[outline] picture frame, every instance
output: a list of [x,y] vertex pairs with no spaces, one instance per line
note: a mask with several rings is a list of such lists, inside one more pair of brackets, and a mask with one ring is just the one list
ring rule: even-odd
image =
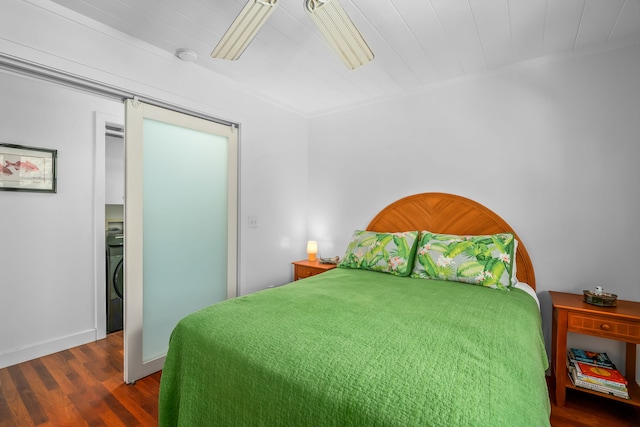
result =
[[57,157],[57,150],[25,146],[0,142],[0,191],[19,191],[53,193],[57,193],[57,173],[56,169]]

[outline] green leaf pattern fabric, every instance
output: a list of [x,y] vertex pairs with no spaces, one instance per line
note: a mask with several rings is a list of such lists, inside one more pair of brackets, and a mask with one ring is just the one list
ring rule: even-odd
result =
[[416,259],[411,277],[454,281],[500,289],[508,289],[512,286],[515,275],[515,257],[517,242],[512,233],[504,233],[492,235],[468,236],[448,235],[422,231],[416,254]]
[[356,230],[353,235],[343,258],[338,266],[345,268],[362,269],[388,273],[399,276],[408,276],[412,270],[418,238],[419,231],[411,231],[395,233],[383,233],[361,230]]

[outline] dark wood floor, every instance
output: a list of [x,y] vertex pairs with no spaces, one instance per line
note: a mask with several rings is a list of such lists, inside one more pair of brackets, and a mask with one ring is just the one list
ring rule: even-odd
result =
[[[57,426],[157,426],[157,406],[160,372],[138,381],[135,385],[126,385],[123,381],[123,342],[121,333],[115,333],[102,340],[0,370],[0,427]],[[640,427],[640,409],[569,389],[565,408],[552,407],[551,423],[553,427]]]
[[567,396],[564,408],[555,407],[555,398],[551,380],[547,376],[552,405],[551,424],[554,427],[640,427],[640,408],[629,405],[616,401],[571,389],[567,389]]
[[123,380],[123,342],[122,333],[113,333],[103,340],[74,348],[0,370],[0,427],[53,426],[157,426],[157,407],[160,373],[154,374],[131,385],[126,385]]

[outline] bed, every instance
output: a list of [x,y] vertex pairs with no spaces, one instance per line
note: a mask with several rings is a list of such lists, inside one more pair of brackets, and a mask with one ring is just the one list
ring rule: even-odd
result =
[[[545,377],[548,362],[543,343],[540,313],[535,294],[535,275],[529,255],[514,230],[494,212],[472,200],[444,193],[425,193],[403,198],[381,210],[364,230],[355,231],[340,267],[316,276],[215,304],[182,319],[173,331],[161,381],[159,404],[160,426],[549,426],[550,407]],[[483,247],[474,253],[473,262],[486,266],[484,273],[467,274],[473,264],[458,260],[456,247]],[[501,262],[488,259],[486,247],[499,248]],[[457,268],[462,281],[446,275]],[[496,275],[509,279],[501,285],[495,280]],[[378,244],[363,245],[374,236]],[[389,259],[379,263],[381,252]],[[435,268],[440,276],[428,277]],[[380,246],[396,248],[388,253]]]

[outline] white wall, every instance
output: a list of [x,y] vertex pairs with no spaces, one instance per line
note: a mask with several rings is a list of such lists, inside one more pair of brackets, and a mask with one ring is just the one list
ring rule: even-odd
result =
[[[342,255],[353,229],[365,227],[375,214],[387,204],[410,194],[433,191],[454,193],[479,201],[502,216],[517,231],[533,259],[547,340],[551,329],[551,306],[548,290],[578,293],[599,285],[625,299],[640,301],[640,287],[637,276],[637,259],[640,252],[640,194],[638,190],[640,151],[640,44],[618,49],[555,61],[535,61],[482,77],[463,79],[411,96],[311,119],[309,158],[309,188],[314,192],[309,217],[310,238],[318,239],[322,253]],[[613,343],[613,353],[620,354],[621,346]],[[595,348],[610,344],[590,341]]]
[[[0,22],[0,54],[103,82],[149,98],[153,98],[240,124],[240,276],[239,289],[243,294],[289,281],[292,277],[291,261],[304,258],[308,119],[255,98],[223,77],[215,77],[194,64],[185,63],[170,54],[91,22],[74,23],[66,10],[46,0],[3,0]],[[93,237],[91,204],[93,200],[93,111],[122,116],[120,103],[86,95],[69,89],[0,73],[2,124],[0,128],[0,140],[27,145],[38,145],[60,149],[60,181],[58,194],[46,195],[0,192],[0,248],[0,367],[90,340],[96,328],[92,258]],[[248,214],[258,215],[259,228],[247,228]]]

